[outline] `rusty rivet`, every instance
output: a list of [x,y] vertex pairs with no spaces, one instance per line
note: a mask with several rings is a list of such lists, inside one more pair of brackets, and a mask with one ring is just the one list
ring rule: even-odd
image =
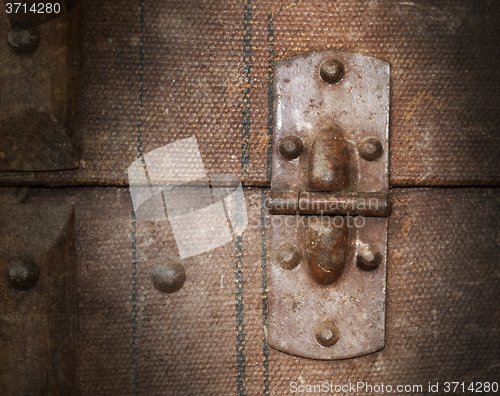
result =
[[155,266],[151,273],[151,279],[155,288],[162,293],[173,293],[181,289],[185,281],[185,270],[183,265],[178,261],[174,259],[169,259]]
[[9,45],[14,51],[18,53],[25,54],[34,51],[37,47],[39,43],[40,39],[40,35],[39,31],[37,27],[33,27],[28,29],[25,29],[19,26],[13,26],[9,31],[7,35],[7,41]]
[[277,254],[277,260],[280,264],[281,268],[290,270],[295,268],[299,264],[302,259],[302,255],[299,249],[295,246],[291,244],[287,243],[279,247]]
[[329,321],[326,321],[319,325],[316,331],[316,339],[319,344],[325,347],[330,347],[334,345],[339,341],[340,337],[340,332],[337,326],[333,323]]
[[303,150],[303,144],[300,138],[290,135],[283,138],[279,140],[279,150],[281,154],[285,159],[290,160],[295,159],[299,157]]
[[371,271],[377,269],[380,264],[382,260],[382,255],[379,250],[375,245],[365,245],[359,252],[357,258],[357,264],[360,269],[367,271]]
[[19,290],[26,290],[30,289],[34,287],[38,281],[40,273],[39,268],[35,261],[31,258],[15,258],[10,260],[9,264],[8,273],[8,280],[11,285],[15,288]]
[[383,148],[382,144],[378,139],[374,138],[367,138],[359,143],[358,148],[359,153],[362,158],[368,161],[373,161],[378,159],[382,156],[383,152]]
[[343,64],[339,61],[335,59],[325,61],[320,68],[320,76],[324,82],[330,84],[334,84],[340,82],[343,78],[345,74],[345,69]]

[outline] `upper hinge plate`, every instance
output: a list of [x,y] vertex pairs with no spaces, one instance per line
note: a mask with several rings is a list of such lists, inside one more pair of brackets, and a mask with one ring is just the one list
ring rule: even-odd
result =
[[[342,129],[352,161],[351,168],[355,173],[353,182],[356,192],[377,193],[389,193],[389,170],[388,166],[389,150],[389,89],[390,73],[389,64],[382,60],[362,54],[333,51],[326,51],[303,54],[277,62],[275,68],[275,77],[274,124],[271,187],[273,191],[308,191],[308,154],[314,141],[315,136],[322,128],[337,125]],[[344,77],[337,84],[328,84],[323,81],[320,74],[321,66],[332,58],[339,61],[344,65]],[[281,139],[293,134],[303,142],[302,156],[288,161],[279,151]],[[359,147],[362,142],[373,137],[382,143],[383,153],[377,160],[367,161],[360,156]]]
[[319,359],[340,359],[363,355],[383,348],[385,340],[385,307],[387,244],[387,217],[390,213],[389,190],[389,93],[390,71],[388,62],[362,54],[333,51],[302,54],[277,62],[275,66],[274,93],[274,123],[271,190],[268,205],[271,215],[270,221],[269,314],[268,342],[273,348],[298,356]]

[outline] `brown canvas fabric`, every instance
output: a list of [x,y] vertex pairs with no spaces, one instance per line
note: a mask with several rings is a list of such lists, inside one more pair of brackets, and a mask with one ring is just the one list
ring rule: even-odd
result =
[[185,260],[187,279],[183,289],[172,295],[161,294],[154,289],[148,276],[156,259],[178,255],[168,222],[150,223],[133,219],[129,190],[112,188],[59,190],[33,190],[27,199],[73,203],[76,215],[78,290],[78,374],[81,395],[212,395],[216,394],[283,395],[290,393],[290,383],[305,384],[364,382],[374,385],[423,385],[425,390],[429,383],[452,381],[498,381],[500,348],[498,329],[499,317],[499,236],[500,195],[498,189],[393,189],[394,210],[389,223],[389,254],[387,284],[386,346],[382,351],[360,358],[337,361],[317,361],[290,356],[269,348],[265,342],[266,302],[266,262],[264,258],[266,216],[261,220],[262,189],[245,189],[245,196],[250,223],[240,244],[236,241],[214,250]]
[[[75,206],[76,220],[78,291],[78,376],[81,395],[289,395],[291,383],[317,385],[325,381],[342,385],[351,382],[422,385],[426,395],[428,382],[463,381],[498,381],[500,372],[499,315],[499,191],[500,173],[498,45],[500,6],[493,1],[397,1],[193,2],[112,1],[82,0],[83,25],[82,84],[82,157],[79,170],[36,174],[38,186],[77,186],[63,189],[33,188],[27,201],[69,202]],[[267,313],[267,214],[260,209],[269,184],[269,148],[272,125],[273,62],[302,52],[327,49],[354,51],[379,57],[391,63],[391,186],[484,186],[480,188],[392,188],[394,207],[389,223],[386,349],[360,358],[329,362],[298,358],[270,349],[265,341]],[[250,224],[242,238],[210,252],[184,260],[188,278],[182,290],[172,295],[159,294],[148,278],[154,261],[177,253],[169,222],[143,222],[134,217],[126,170],[135,159],[157,148],[189,136],[196,136],[207,172],[238,175],[246,186],[245,195]]]
[[123,186],[128,184],[126,169],[137,156],[184,137],[196,136],[209,173],[228,173],[240,175],[247,186],[268,185],[268,148],[270,143],[273,66],[275,61],[303,52],[330,49],[360,52],[382,58],[391,64],[391,186],[434,185],[498,185],[500,179],[498,122],[500,97],[498,55],[500,5],[490,1],[355,1],[231,2],[119,1],[82,1],[83,24],[82,125],[83,154],[80,169],[73,171],[37,174],[37,183]]

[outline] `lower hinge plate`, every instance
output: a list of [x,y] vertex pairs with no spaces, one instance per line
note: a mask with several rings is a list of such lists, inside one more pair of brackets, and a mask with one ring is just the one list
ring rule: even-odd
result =
[[[304,247],[304,232],[312,216],[271,216],[272,234],[270,244],[270,267],[268,271],[269,282],[268,301],[269,306],[268,324],[269,328],[268,341],[273,348],[298,356],[316,359],[339,359],[359,356],[382,349],[385,342],[385,298],[386,292],[387,218],[331,217],[332,222],[350,221],[351,242],[348,246],[344,270],[339,280],[332,285],[319,285],[310,275],[304,260],[306,253]],[[375,246],[381,254],[381,260],[378,268],[372,271],[368,271],[357,265],[357,257],[365,246]],[[283,245],[291,250],[298,249],[302,260],[294,269],[282,268]],[[329,332],[324,330],[325,323],[333,326],[332,335],[338,330],[338,341],[332,346],[321,346],[321,332],[326,333],[323,342],[328,341]]]

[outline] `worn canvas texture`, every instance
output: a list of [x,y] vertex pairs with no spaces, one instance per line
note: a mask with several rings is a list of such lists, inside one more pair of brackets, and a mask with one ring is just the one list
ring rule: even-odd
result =
[[394,208],[389,222],[386,333],[386,346],[382,351],[358,358],[335,361],[318,361],[295,357],[269,348],[266,342],[267,307],[266,232],[269,220],[261,205],[266,189],[245,188],[245,200],[250,221],[243,237],[214,250],[185,260],[187,282],[179,292],[169,295],[158,293],[151,283],[150,272],[155,260],[178,254],[168,222],[143,222],[134,218],[128,188],[78,188],[62,190],[40,189],[31,191],[27,202],[69,202],[75,207],[78,284],[78,376],[81,395],[290,395],[291,384],[352,383],[422,385],[426,395],[428,383],[451,381],[498,381],[500,370],[499,306],[500,290],[500,226],[500,195],[498,189],[483,188],[459,189],[395,189],[392,193]]
[[[500,3],[492,1],[312,1],[220,1],[82,0],[82,155],[79,169],[61,172],[38,172],[27,202],[69,202],[75,209],[78,285],[78,379],[80,395],[285,395],[291,393],[291,383],[317,385],[326,382],[343,385],[356,382],[423,385],[422,394],[429,394],[428,383],[455,381],[498,381],[500,376],[499,300],[500,296],[500,204],[499,63]],[[261,206],[269,191],[274,62],[289,56],[324,49],[355,51],[382,58],[391,64],[390,163],[393,209],[389,222],[387,293],[386,346],[382,351],[359,358],[331,362],[303,359],[278,352],[267,346],[267,230],[270,219]],[[195,136],[208,174],[233,174],[242,179],[249,224],[243,236],[214,250],[183,260],[188,277],[182,290],[172,295],[159,294],[151,285],[150,272],[155,260],[178,255],[169,221],[146,222],[135,217],[126,170],[137,159],[162,146],[190,136]]]
[[269,185],[269,152],[272,121],[273,68],[276,61],[303,52],[330,49],[359,52],[385,59],[391,66],[391,186],[499,185],[500,179],[500,136],[498,132],[500,95],[499,2],[486,0],[396,1],[249,1],[160,1],[140,0],[112,1],[82,0],[82,131],[83,151],[79,170],[36,174],[37,184],[127,186],[126,169],[137,156],[182,138],[196,136],[209,173],[239,174],[247,187]]

